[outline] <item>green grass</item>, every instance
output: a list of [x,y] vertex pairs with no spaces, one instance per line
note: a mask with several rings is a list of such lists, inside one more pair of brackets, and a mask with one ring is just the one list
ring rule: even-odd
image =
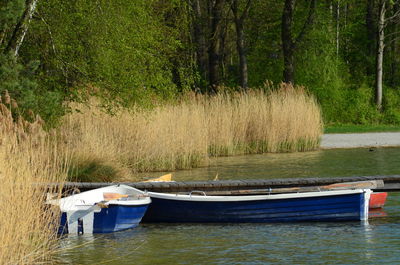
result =
[[341,124],[339,125],[329,125],[325,126],[324,131],[324,133],[357,133],[378,132],[400,132],[400,125],[363,125],[345,124]]

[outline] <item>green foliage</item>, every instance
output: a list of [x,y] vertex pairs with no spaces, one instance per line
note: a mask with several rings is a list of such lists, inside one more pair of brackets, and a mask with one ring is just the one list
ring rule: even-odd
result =
[[[245,30],[248,48],[248,63],[249,87],[261,87],[266,80],[270,80],[274,83],[279,83],[282,79],[283,67],[282,60],[283,62],[281,47],[280,33],[281,28],[280,21],[283,4],[279,1],[254,1],[253,7],[250,10]],[[267,18],[265,15],[265,10],[269,10]],[[235,71],[233,75],[237,75],[237,71]]]
[[342,97],[343,101],[339,114],[340,120],[339,119],[336,121],[343,123],[366,124],[374,124],[379,122],[381,118],[381,114],[376,108],[373,104],[373,99],[374,97],[372,88],[365,85],[355,89],[344,89]]
[[398,89],[394,89],[388,88],[386,89],[385,90],[385,99],[383,103],[384,105],[384,113],[383,122],[387,124],[389,124],[400,125],[400,90]]
[[317,19],[319,26],[312,29],[307,35],[307,37],[303,42],[296,54],[296,69],[295,78],[297,83],[306,86],[315,95],[321,105],[325,122],[334,120],[340,118],[345,98],[343,89],[345,85],[346,78],[348,75],[346,68],[336,53],[336,45],[332,41],[333,33],[331,24],[322,17],[327,14],[322,13]]
[[[314,27],[312,31],[307,34],[307,38],[296,54],[296,82],[305,86],[315,95],[321,105],[325,123],[330,124],[362,124],[360,125],[383,123],[395,124],[399,122],[399,111],[400,109],[399,94],[390,89],[385,90],[384,95],[385,100],[383,112],[379,112],[374,105],[374,92],[373,83],[369,81],[371,78],[365,75],[370,58],[365,56],[366,46],[361,42],[366,39],[359,24],[351,24],[340,33],[339,46],[339,50],[337,50],[337,44],[335,40],[337,36],[336,27],[329,18],[329,9],[324,12],[320,12],[316,19],[319,27]],[[355,12],[354,15],[360,19],[360,12]],[[346,43],[345,39],[352,39],[355,41]],[[344,63],[343,58],[350,60]],[[364,50],[360,49],[361,44]]]
[[[191,89],[207,91],[207,83],[197,70],[196,45],[194,38],[194,13],[191,1],[173,0],[169,1],[159,0],[97,1],[75,0],[67,1],[50,0],[40,1],[19,54],[18,62],[3,54],[1,58],[1,91],[8,90],[17,99],[23,114],[30,108],[52,124],[56,124],[57,118],[66,112],[64,104],[70,101],[83,101],[93,95],[100,97],[105,108],[112,112],[115,105],[127,107],[138,104],[145,107],[151,107],[161,100],[170,100]],[[353,123],[357,124],[380,123],[399,123],[399,93],[391,88],[395,86],[400,74],[397,55],[399,48],[391,45],[392,37],[387,37],[388,43],[385,50],[383,112],[376,111],[374,104],[374,40],[369,38],[367,27],[365,23],[368,1],[346,0],[348,1],[317,2],[314,24],[301,40],[296,40],[295,59],[295,82],[308,88],[321,105],[325,123]],[[260,87],[267,79],[278,85],[282,80],[283,64],[281,33],[282,14],[284,1],[253,1],[244,25],[250,87]],[[221,32],[211,37],[206,25],[204,29],[204,37],[207,44],[211,38],[221,38],[220,49],[220,71],[223,79],[221,83],[237,91],[239,61],[236,49],[236,33],[228,0],[222,10]],[[26,6],[24,0],[0,0],[0,51],[4,54],[4,50],[13,31]],[[294,6],[293,37],[297,38],[308,18],[309,6],[305,1]],[[204,25],[210,22],[209,1],[199,1]],[[399,23],[395,22],[385,28],[389,36],[395,36]],[[392,14],[395,7],[389,4],[388,13]]]
[[64,113],[63,99],[60,93],[53,91],[48,91],[40,88],[35,80],[35,74],[37,67],[37,62],[32,62],[26,65],[25,66],[17,62],[15,57],[8,55],[4,55],[0,54],[0,93],[3,94],[7,90],[12,98],[17,101],[19,107],[13,111],[24,116],[28,119],[32,118],[29,114],[30,110],[40,115],[47,123],[50,126],[54,125]]
[[9,28],[16,23],[18,18],[22,15],[23,10],[25,6],[25,1],[23,0],[1,0],[0,3],[0,26],[1,24],[3,28]]
[[[29,55],[33,58],[40,57],[42,70],[41,81],[44,86],[56,89],[63,87],[68,97],[74,100],[78,100],[89,94],[95,94],[103,98],[107,105],[118,103],[127,107],[136,102],[142,105],[149,105],[154,98],[168,99],[176,94],[177,88],[173,78],[181,78],[180,83],[183,88],[192,84],[189,66],[171,62],[176,55],[178,49],[182,48],[182,44],[177,38],[180,29],[172,29],[163,23],[164,14],[153,6],[158,1],[86,1],[80,0],[72,1],[50,0],[41,4],[39,11],[40,20],[32,27],[28,48],[24,50],[25,55]],[[70,91],[71,87],[84,87],[83,91]],[[89,85],[96,88],[90,91],[87,87],[81,85]]]
[[8,36],[12,34],[13,28],[22,14],[24,10],[25,6],[25,0],[0,0],[0,50],[3,50],[7,44],[8,40]]

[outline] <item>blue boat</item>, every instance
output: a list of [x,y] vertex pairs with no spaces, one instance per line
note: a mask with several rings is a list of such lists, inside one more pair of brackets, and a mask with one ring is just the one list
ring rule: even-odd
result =
[[148,192],[152,200],[151,204],[143,219],[143,222],[176,222],[181,223],[185,222],[202,223],[255,223],[288,222],[339,221],[368,220],[369,197],[371,193],[371,189],[355,189],[353,190],[340,190],[294,193],[259,195],[221,196],[196,195],[188,194],[172,194],[152,192]]
[[59,206],[62,213],[61,218],[61,222],[58,233],[63,234],[70,233],[74,234],[95,233],[107,233],[119,231],[136,227],[140,222],[146,211],[151,201],[150,197],[145,194],[141,191],[125,185],[113,185],[76,194],[57,200],[53,200],[49,203]]

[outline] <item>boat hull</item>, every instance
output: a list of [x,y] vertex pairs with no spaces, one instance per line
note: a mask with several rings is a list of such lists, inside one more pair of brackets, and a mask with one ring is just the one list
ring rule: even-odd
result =
[[259,223],[282,222],[328,221],[341,221],[364,220],[368,218],[368,206],[370,190],[366,191],[362,190],[357,192],[346,192],[342,193],[338,192],[319,192],[325,196],[318,196],[318,192],[309,192],[313,196],[308,197],[304,194],[300,196],[293,195],[283,196],[272,195],[268,196],[251,196],[251,198],[244,200],[240,200],[243,196],[237,196],[239,200],[230,197],[227,202],[223,198],[211,201],[207,201],[205,197],[198,196],[192,197],[168,197],[155,193],[149,193],[153,201],[144,217],[142,222],[169,222],[234,223]]
[[83,192],[59,199],[53,200],[49,200],[48,203],[59,206],[61,213],[60,225],[58,231],[59,235],[68,233],[73,234],[108,233],[129,229],[138,226],[148,207],[151,202],[151,198],[141,191],[131,187],[122,185],[115,185]]
[[383,208],[383,207],[385,203],[387,198],[387,192],[375,192],[371,194],[369,206],[370,209]]
[[[68,224],[67,219],[69,213],[63,211],[61,218],[61,222],[59,230],[59,234],[72,233],[76,234],[93,233],[108,233],[120,231],[133,228],[138,226],[148,207],[148,205],[131,206],[119,205],[109,205],[108,208],[102,208],[99,212],[95,212],[86,214],[74,225]],[[88,221],[85,220],[87,217]]]

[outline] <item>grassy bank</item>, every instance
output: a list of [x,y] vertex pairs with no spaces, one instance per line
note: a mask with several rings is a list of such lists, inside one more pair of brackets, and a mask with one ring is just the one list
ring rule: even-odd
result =
[[253,91],[246,93],[224,93],[213,96],[188,95],[175,104],[163,105],[151,110],[122,110],[114,116],[109,115],[94,107],[73,106],[81,110],[66,116],[61,129],[65,141],[72,151],[74,167],[70,171],[70,176],[79,180],[90,181],[107,181],[130,178],[138,172],[172,170],[207,165],[209,156],[219,156],[271,152],[287,152],[312,150],[318,147],[322,126],[320,111],[314,99],[306,94],[303,89],[282,85],[280,88],[271,92]]
[[329,125],[325,127],[324,132],[325,133],[358,133],[379,132],[400,132],[400,126],[392,125],[385,125],[381,124],[375,125],[362,125],[346,124],[342,124],[340,125]]
[[[58,209],[54,209],[44,206],[45,192],[41,183],[58,182],[62,183],[66,176],[63,169],[67,166],[65,157],[61,151],[56,141],[52,140],[50,134],[42,130],[41,119],[37,117],[32,123],[16,117],[13,118],[9,108],[16,107],[16,103],[8,104],[9,98],[3,98],[5,105],[0,103],[0,208],[0,264],[28,264],[51,263],[56,244],[56,222],[58,215]],[[59,192],[60,188],[55,188],[53,192]]]

